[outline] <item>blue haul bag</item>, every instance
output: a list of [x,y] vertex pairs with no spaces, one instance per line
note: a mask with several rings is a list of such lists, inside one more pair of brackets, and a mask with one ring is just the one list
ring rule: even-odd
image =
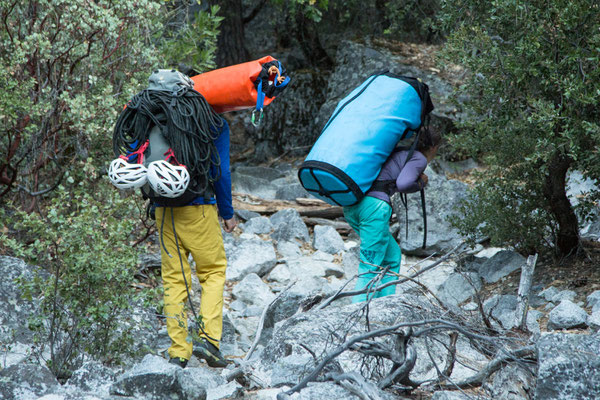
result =
[[298,172],[299,179],[303,187],[312,195],[333,205],[346,206],[358,203],[369,189],[377,177],[383,165],[400,140],[411,138],[420,129],[426,116],[433,108],[427,85],[415,78],[398,76],[387,71],[370,77],[337,104],[336,108]]

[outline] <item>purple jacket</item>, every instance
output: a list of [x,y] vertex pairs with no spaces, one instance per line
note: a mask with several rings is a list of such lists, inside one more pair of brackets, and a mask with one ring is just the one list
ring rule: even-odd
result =
[[[408,150],[403,150],[392,153],[384,164],[376,180],[396,180],[395,192],[406,193],[411,193],[419,191],[423,188],[423,183],[419,178],[427,166],[427,159],[421,152],[415,151],[409,161],[404,164],[409,152]],[[379,191],[369,191],[365,195],[377,198],[390,203],[390,198],[387,193]]]

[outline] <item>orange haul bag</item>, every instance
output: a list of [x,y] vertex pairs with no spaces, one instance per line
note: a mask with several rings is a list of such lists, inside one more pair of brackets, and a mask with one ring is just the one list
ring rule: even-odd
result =
[[278,60],[269,55],[257,60],[218,69],[191,77],[195,90],[201,93],[216,112],[221,113],[246,109],[254,107],[256,111],[262,112],[262,108],[272,102],[274,98],[282,92],[290,81],[289,77],[284,76],[285,71]]

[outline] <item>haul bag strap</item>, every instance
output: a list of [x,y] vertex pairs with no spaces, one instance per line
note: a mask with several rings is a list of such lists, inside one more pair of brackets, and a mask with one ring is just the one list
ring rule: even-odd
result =
[[422,249],[426,249],[427,235],[427,219],[426,206],[425,195],[425,191],[426,190],[422,189],[420,190],[421,198],[422,211],[424,226],[424,235]]

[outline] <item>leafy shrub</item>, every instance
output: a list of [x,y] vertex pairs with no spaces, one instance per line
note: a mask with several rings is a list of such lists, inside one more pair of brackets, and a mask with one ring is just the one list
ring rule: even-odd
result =
[[465,234],[489,236],[494,243],[513,245],[526,252],[533,252],[550,246],[563,256],[572,253],[579,246],[578,219],[566,195],[566,178],[569,170],[578,169],[587,177],[597,181],[600,176],[600,166],[597,149],[600,144],[600,110],[596,104],[600,87],[600,52],[600,6],[593,0],[570,2],[561,0],[522,2],[499,0],[491,3],[472,0],[443,1],[440,15],[450,35],[445,50],[446,60],[464,65],[470,74],[459,91],[465,101],[462,105],[467,116],[460,124],[460,133],[453,138],[453,143],[460,149],[482,159],[490,168],[479,176],[472,195],[463,207],[463,217],[455,223]]
[[[135,217],[139,217],[140,211],[131,198],[123,198],[114,190],[104,190],[100,193],[89,193],[87,184],[77,185],[69,190],[61,185],[49,205],[48,211],[42,215],[17,211],[9,218],[9,224],[20,234],[15,238],[8,239],[4,233],[1,237],[14,256],[25,259],[29,263],[43,267],[36,272],[33,280],[20,280],[19,286],[24,296],[40,303],[39,314],[30,316],[28,324],[35,334],[36,354],[44,360],[47,350],[51,356],[46,361],[53,372],[61,378],[68,374],[70,369],[86,354],[108,363],[118,362],[121,356],[129,354],[133,343],[132,330],[135,326],[123,323],[130,319],[132,305],[143,299],[146,293],[138,293],[134,288],[138,248],[132,246],[136,236]],[[66,181],[76,182],[69,176]]]

